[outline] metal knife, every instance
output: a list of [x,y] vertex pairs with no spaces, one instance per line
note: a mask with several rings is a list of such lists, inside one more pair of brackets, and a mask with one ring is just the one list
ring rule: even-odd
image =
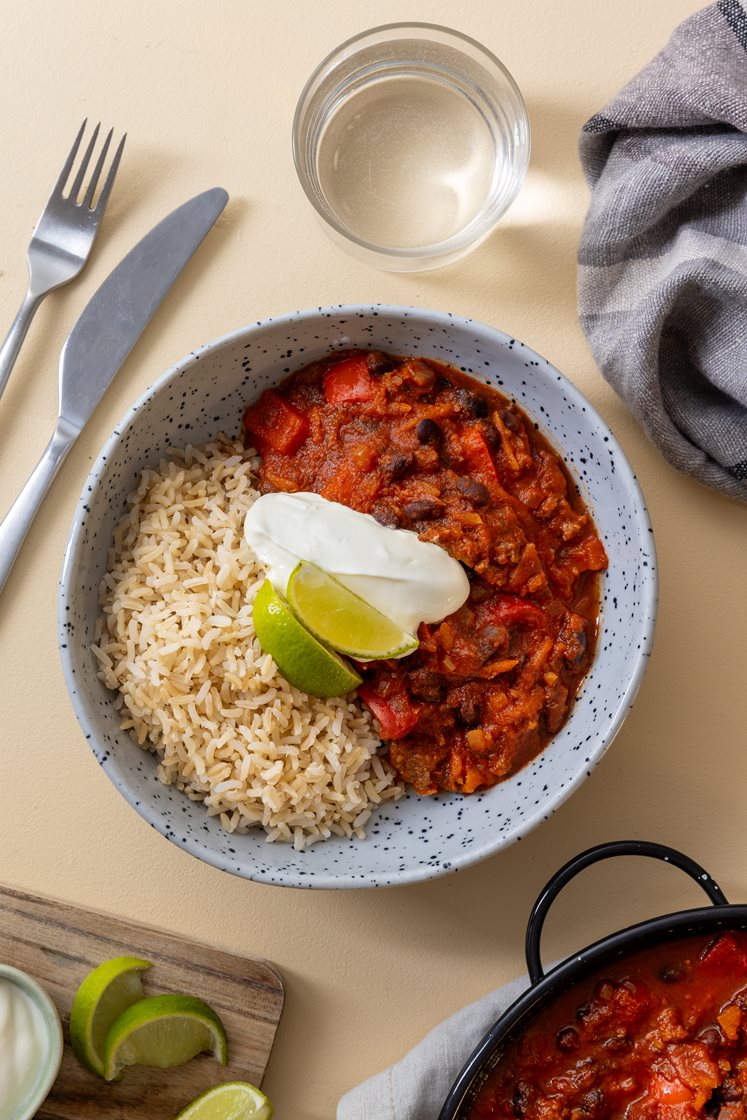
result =
[[178,208],[151,230],[118,265],[90,300],[66,341],[61,353],[59,372],[59,410],[55,430],[35,470],[0,525],[0,592],[3,588],[31,524],[57,472],[94,409],[174,282],[224,209],[229,195],[220,187],[202,193]]

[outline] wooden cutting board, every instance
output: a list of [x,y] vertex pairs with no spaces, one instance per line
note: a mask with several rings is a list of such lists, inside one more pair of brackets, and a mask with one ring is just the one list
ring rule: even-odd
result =
[[[181,1108],[207,1089],[226,1080],[245,1080],[260,1087],[284,1002],[283,984],[277,972],[266,962],[229,953],[175,935],[0,887],[0,961],[24,970],[40,982],[56,1004],[62,1018],[65,1043],[63,1063],[55,1085],[38,1115],[38,1120],[172,1120]],[[154,965],[144,976],[145,994],[180,992],[196,995],[209,1003],[222,1019],[229,1039],[229,1062],[225,1068],[208,1056],[201,1056],[180,1067],[168,1070],[129,1067],[120,1083],[108,1084],[85,1071],[71,1053],[67,1026],[73,995],[85,975],[102,961],[120,955],[131,955],[147,959]]]

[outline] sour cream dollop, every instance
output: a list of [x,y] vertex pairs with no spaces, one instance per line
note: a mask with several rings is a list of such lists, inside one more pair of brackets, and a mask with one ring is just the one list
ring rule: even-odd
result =
[[284,595],[292,571],[302,559],[315,564],[335,577],[345,586],[407,631],[415,634],[420,622],[438,622],[459,608],[469,596],[469,582],[463,567],[438,545],[420,540],[415,532],[384,527],[373,516],[356,511],[314,493],[280,493],[261,495],[247,513],[244,532],[247,543],[268,569],[269,578],[277,592]]
[[47,1034],[42,1014],[29,995],[11,980],[0,978],[0,1120],[12,1117],[31,1091],[40,1066],[43,1061]]

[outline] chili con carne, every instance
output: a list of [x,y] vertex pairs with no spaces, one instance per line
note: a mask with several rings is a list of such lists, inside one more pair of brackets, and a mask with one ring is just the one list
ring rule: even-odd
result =
[[563,724],[592,658],[597,627],[599,571],[608,566],[605,549],[562,461],[514,401],[439,361],[364,351],[341,351],[299,370],[248,408],[243,419],[248,442],[259,442],[261,491],[312,491],[375,517],[384,525],[408,529],[446,549],[468,572],[472,589],[465,605],[439,624],[421,624],[419,649],[406,659],[362,664],[359,695],[378,719],[393,767],[422,795],[442,789],[469,793],[505,779],[538,753]]

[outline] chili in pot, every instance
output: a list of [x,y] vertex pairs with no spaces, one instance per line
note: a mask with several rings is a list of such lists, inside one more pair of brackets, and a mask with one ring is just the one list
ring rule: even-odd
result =
[[[661,845],[635,840],[599,845],[573,859],[550,880],[534,906],[527,929],[526,950],[531,986],[502,1016],[478,1046],[454,1084],[438,1120],[566,1120],[745,1120],[747,1116],[747,905],[731,905],[707,872],[683,854]],[[706,891],[714,906],[664,916],[627,928],[582,950],[545,975],[540,961],[539,942],[546,913],[560,890],[582,869],[611,855],[647,855],[682,867]]]

